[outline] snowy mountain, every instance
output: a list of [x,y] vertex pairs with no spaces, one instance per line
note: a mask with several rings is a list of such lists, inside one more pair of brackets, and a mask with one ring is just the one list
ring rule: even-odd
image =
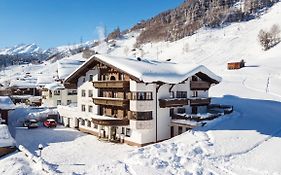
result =
[[9,65],[20,64],[25,63],[36,62],[45,60],[49,60],[49,59],[54,61],[59,60],[64,57],[73,55],[81,52],[85,49],[94,46],[95,41],[90,41],[84,43],[72,45],[55,47],[56,48],[50,48],[45,50],[41,48],[35,44],[21,44],[8,48],[0,49],[0,66],[4,65],[5,67]]
[[8,48],[0,49],[0,55],[13,55],[30,54],[43,54],[44,52],[44,50],[43,50],[35,44],[20,44],[15,46],[14,46],[10,48]]

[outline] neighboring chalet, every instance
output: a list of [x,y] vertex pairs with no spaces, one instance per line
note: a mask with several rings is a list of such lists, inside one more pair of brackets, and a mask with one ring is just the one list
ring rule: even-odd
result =
[[124,142],[130,145],[141,146],[161,141],[170,138],[194,127],[190,122],[184,122],[180,119],[175,119],[174,116],[180,114],[191,114],[198,115],[207,113],[207,108],[211,101],[208,95],[208,91],[211,86],[219,83],[221,79],[205,67],[186,64],[179,64],[168,62],[162,62],[138,59],[131,59],[100,55],[97,54],[88,59],[87,61],[65,79],[64,85],[68,88],[77,88],[78,96],[77,107],[58,106],[58,110],[66,126],[75,127],[82,131],[96,135],[101,139]]
[[68,89],[64,87],[63,83],[62,83],[64,79],[74,71],[81,65],[83,64],[85,60],[82,56],[82,53],[80,53],[65,59],[59,60],[57,63],[58,68],[57,71],[57,77],[56,81],[45,85],[43,89],[42,90],[42,104],[43,106],[52,107],[56,107],[59,105],[65,105],[63,106],[69,105],[73,103],[77,103],[77,89]]
[[42,95],[42,102],[43,106],[52,107],[56,107],[59,105],[65,105],[63,106],[69,105],[72,103],[76,103],[77,101],[77,90],[75,89],[67,89],[59,82],[53,82],[55,83],[48,84],[43,88]]

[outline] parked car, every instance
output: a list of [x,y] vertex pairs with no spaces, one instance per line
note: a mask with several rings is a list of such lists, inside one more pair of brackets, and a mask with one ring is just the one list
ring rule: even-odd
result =
[[57,122],[53,119],[46,119],[48,120],[44,121],[43,125],[48,128],[56,127],[57,126]]
[[38,128],[39,124],[38,126],[38,121],[34,119],[29,119],[25,121],[24,121],[23,125],[24,127],[28,127],[28,129]]

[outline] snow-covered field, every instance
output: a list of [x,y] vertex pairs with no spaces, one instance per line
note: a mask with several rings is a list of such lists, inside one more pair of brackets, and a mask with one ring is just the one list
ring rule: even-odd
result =
[[[222,29],[201,29],[197,34],[172,43],[155,43],[144,45],[142,54],[139,50],[132,51],[136,33],[127,35],[125,39],[118,40],[116,43],[119,47],[109,49],[105,44],[94,49],[100,53],[105,52],[109,54],[123,56],[141,55],[145,57],[165,60],[169,58],[176,62],[202,64],[206,66],[223,78],[221,83],[211,88],[210,94],[213,98],[211,102],[233,105],[235,113],[219,118],[205,126],[163,142],[141,148],[131,147],[124,145],[100,142],[93,136],[84,134],[74,130],[60,127],[53,129],[40,128],[33,130],[28,130],[21,128],[17,128],[16,133],[17,144],[22,144],[35,154],[39,142],[45,146],[42,157],[56,172],[64,174],[131,174],[135,175],[152,174],[180,174],[184,175],[191,174],[272,174],[276,175],[281,174],[281,154],[279,149],[281,144],[281,43],[268,51],[262,50],[257,40],[257,36],[260,29],[268,29],[274,24],[281,24],[281,3],[277,3],[265,14],[257,19],[247,22],[232,24]],[[33,163],[27,160],[22,153],[16,153],[8,157],[0,158],[0,174],[40,174],[41,172],[34,167]],[[247,67],[240,70],[226,70],[226,63],[232,60],[239,61],[245,59]],[[13,74],[20,73],[23,68],[6,70],[6,74]],[[36,71],[48,72],[48,66],[45,70],[41,67]],[[182,51],[187,42],[189,51]]]

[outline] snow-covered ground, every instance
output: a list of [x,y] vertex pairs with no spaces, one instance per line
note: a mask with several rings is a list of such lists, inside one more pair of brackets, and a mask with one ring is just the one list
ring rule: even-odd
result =
[[[162,60],[171,59],[176,62],[198,64],[203,64],[223,78],[221,83],[211,88],[210,95],[213,103],[220,103],[234,106],[234,113],[217,119],[205,126],[163,142],[141,148],[131,147],[124,145],[100,142],[93,136],[84,134],[74,130],[66,128],[49,129],[41,128],[33,130],[28,130],[21,128],[17,128],[16,133],[17,144],[23,144],[34,154],[40,142],[45,146],[42,157],[57,173],[68,174],[131,174],[135,175],[150,174],[267,174],[281,175],[281,155],[279,150],[281,143],[281,43],[267,51],[263,51],[257,40],[257,36],[260,29],[268,29],[274,24],[281,24],[281,3],[277,3],[265,14],[259,18],[247,22],[232,24],[222,29],[201,29],[197,34],[172,43],[166,42],[147,44],[142,46],[142,50],[132,51],[137,33],[129,33],[125,38],[116,41],[116,48],[103,44],[93,49],[101,53],[106,52],[111,55],[122,56],[141,56]],[[20,153],[16,153],[11,156],[0,159],[0,174],[32,174],[41,173]],[[247,67],[239,70],[226,70],[226,63],[232,60],[239,61],[245,59]],[[28,69],[19,67],[8,69],[5,73],[12,76]],[[46,73],[52,69],[51,63],[45,63],[49,66],[38,67],[35,72]]]

